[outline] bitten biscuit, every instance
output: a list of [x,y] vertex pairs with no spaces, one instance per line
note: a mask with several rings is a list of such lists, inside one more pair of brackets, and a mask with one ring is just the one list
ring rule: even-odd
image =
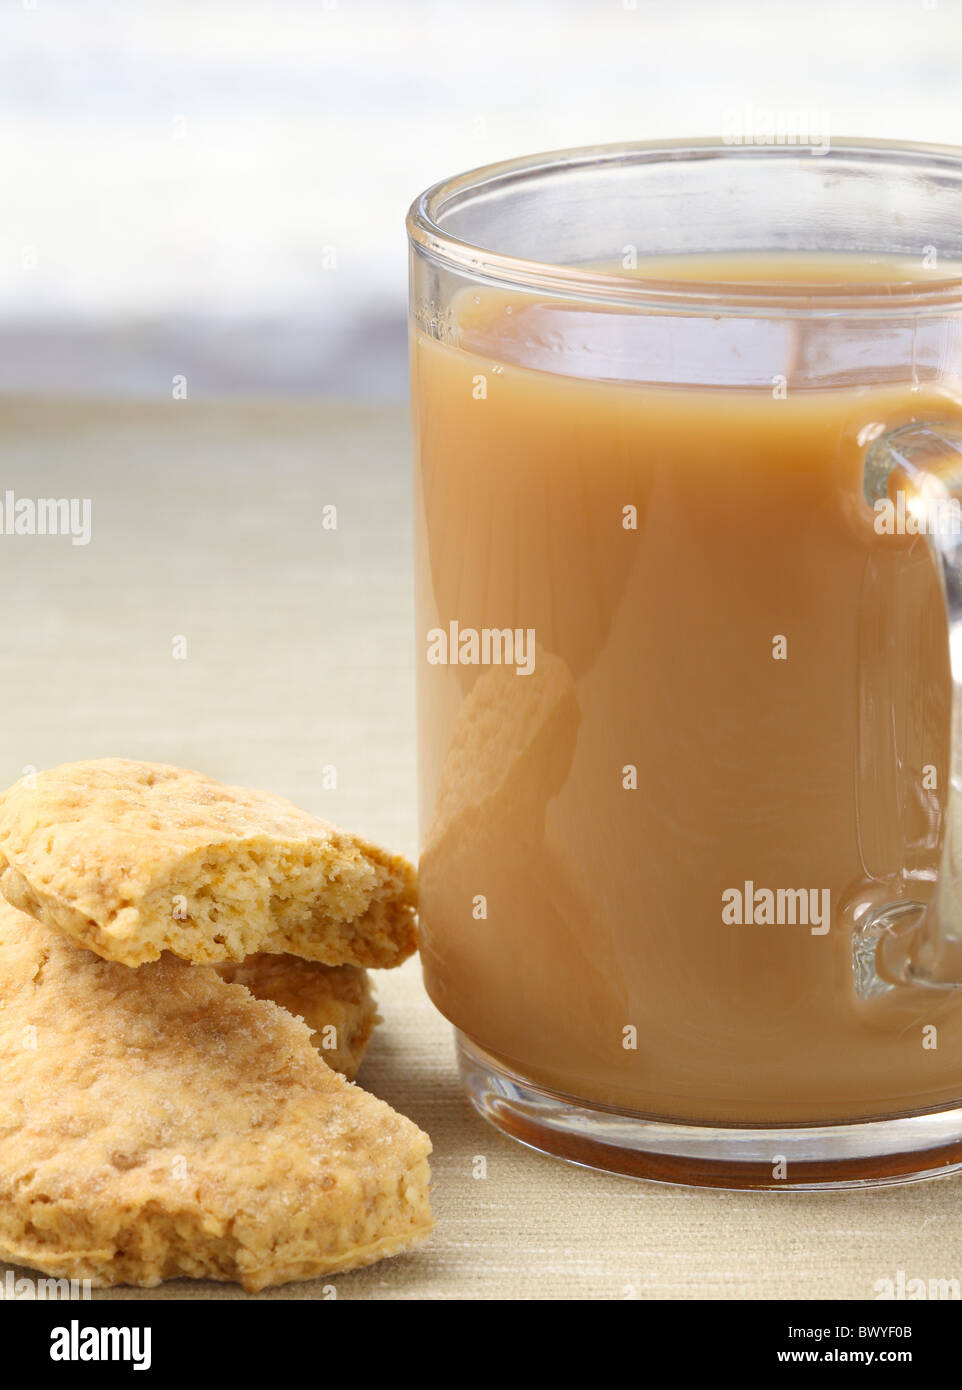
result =
[[256,998],[271,1000],[304,1021],[311,1031],[311,1040],[327,1064],[350,1080],[354,1079],[375,1026],[380,1020],[365,969],[349,965],[332,967],[291,956],[259,953],[240,963],[229,963],[215,967],[223,980],[245,986]]
[[0,797],[0,891],[12,904],[107,959],[134,965],[155,960],[166,950],[195,963],[235,962],[262,950],[291,954],[330,965],[395,966],[416,949],[416,879],[410,863],[308,814],[273,794],[225,786],[192,770],[120,759],[73,763],[24,778]]
[[428,1139],[414,1124],[333,1072],[312,1046],[308,1027],[278,1007],[220,979],[212,968],[189,965],[171,956],[133,971],[87,952],[3,903],[0,920],[0,1255],[59,1278],[148,1286],[179,1276],[241,1282],[248,1291],[354,1268],[406,1249],[430,1231]]

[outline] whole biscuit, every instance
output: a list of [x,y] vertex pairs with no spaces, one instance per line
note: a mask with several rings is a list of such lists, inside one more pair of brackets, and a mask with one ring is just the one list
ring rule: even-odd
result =
[[197,963],[236,961],[262,950],[296,955],[331,965],[395,966],[416,948],[414,869],[406,860],[312,816],[273,794],[226,786],[191,770],[121,759],[73,763],[23,778],[0,797],[0,891],[12,904],[107,959],[134,965],[155,960],[166,950]]
[[355,1078],[375,1026],[380,1021],[367,972],[362,968],[348,965],[333,967],[287,955],[259,953],[240,963],[228,963],[214,968],[223,980],[245,986],[256,998],[271,1000],[305,1022],[311,1030],[311,1040],[327,1064],[350,1080]]
[[413,1245],[430,1230],[428,1139],[415,1125],[329,1069],[312,1046],[307,1026],[280,1008],[220,979],[213,969],[189,965],[170,956],[136,970],[103,960],[2,903],[0,920],[0,1254],[59,1278],[148,1286],[179,1276],[241,1282],[248,1291],[364,1265]]

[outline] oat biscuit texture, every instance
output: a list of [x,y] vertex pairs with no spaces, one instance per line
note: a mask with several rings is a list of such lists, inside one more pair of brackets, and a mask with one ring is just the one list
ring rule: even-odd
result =
[[193,966],[170,955],[136,969],[104,960],[6,904],[0,908],[0,1255],[58,1278],[90,1279],[96,1286],[150,1285],[179,1276],[241,1282],[248,1291],[361,1266],[415,1245],[430,1229],[428,1139],[415,1125],[340,1076],[322,1061],[306,1024],[205,966]]
[[219,975],[228,982],[242,984],[258,998],[271,1000],[304,1021],[311,1030],[312,1041],[327,1064],[350,1080],[355,1078],[376,1024],[380,1022],[367,971],[360,967],[348,965],[333,967],[287,955],[259,953],[240,963],[230,963],[215,967]]
[[239,961],[259,951],[291,954],[328,965],[396,966],[416,949],[416,877],[408,861],[318,819],[276,795],[227,786],[191,770],[123,759],[107,759],[69,764],[24,778],[0,797],[0,891],[10,903],[109,960],[135,965],[157,960],[165,950],[196,963]]

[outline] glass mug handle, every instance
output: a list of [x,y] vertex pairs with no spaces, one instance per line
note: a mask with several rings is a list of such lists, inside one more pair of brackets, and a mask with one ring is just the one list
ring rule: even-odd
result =
[[960,833],[962,829],[962,428],[942,422],[917,422],[889,432],[873,442],[865,457],[864,495],[871,507],[884,498],[897,504],[899,492],[928,541],[938,572],[945,604],[951,684],[949,783],[945,801],[943,847],[933,893],[927,904],[908,900],[869,905],[856,917],[853,944],[856,991],[865,998],[888,993],[902,984],[945,989],[962,988],[962,873]]

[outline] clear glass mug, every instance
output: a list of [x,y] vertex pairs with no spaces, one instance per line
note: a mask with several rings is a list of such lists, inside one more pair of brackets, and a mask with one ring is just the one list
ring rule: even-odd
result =
[[695,141],[569,151],[488,167],[434,186],[410,210],[423,966],[428,993],[454,1026],[466,1093],[482,1115],[524,1143],[583,1164],[661,1180],[739,1187],[815,1187],[909,1180],[962,1167],[962,898],[955,835],[962,764],[962,524],[962,150],[847,140],[819,150]]

